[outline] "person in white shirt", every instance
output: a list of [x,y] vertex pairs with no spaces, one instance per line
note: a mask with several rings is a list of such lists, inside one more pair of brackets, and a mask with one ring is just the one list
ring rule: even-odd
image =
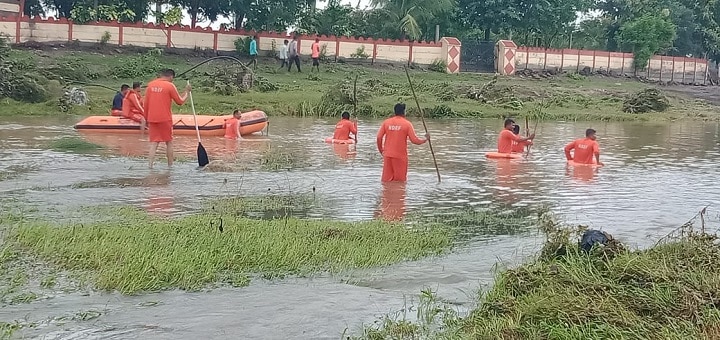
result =
[[279,58],[281,62],[281,66],[280,67],[281,69],[285,67],[285,66],[289,66],[288,55],[288,51],[289,45],[288,47],[289,42],[288,40],[284,40],[284,45],[280,47],[279,54]]

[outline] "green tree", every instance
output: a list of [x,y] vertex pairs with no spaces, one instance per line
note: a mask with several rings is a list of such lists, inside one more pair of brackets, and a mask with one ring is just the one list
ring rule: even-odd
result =
[[25,15],[30,16],[36,16],[43,15],[45,14],[45,10],[42,3],[38,0],[26,0],[25,2],[23,11]]
[[676,30],[675,26],[666,15],[646,14],[639,18],[628,22],[621,27],[619,37],[619,41],[624,49],[630,51],[634,54],[634,65],[636,70],[641,70],[645,68],[652,55],[670,47],[676,35]]
[[421,27],[426,26],[425,23],[433,21],[439,15],[446,12],[451,12],[456,5],[454,0],[371,0],[371,5],[385,12],[390,23],[394,25],[394,29],[397,35],[401,38],[409,37],[412,40],[418,40],[423,34]]
[[212,22],[216,21],[219,16],[227,13],[229,6],[229,0],[174,0],[169,3],[185,8],[190,16],[191,20],[191,27],[196,27],[197,22],[207,20]]
[[354,35],[355,31],[351,17],[353,10],[351,6],[345,5],[341,5],[339,0],[329,0],[327,7],[321,10],[311,11],[301,19],[299,26],[300,32],[307,34],[334,35],[337,36],[349,36]]

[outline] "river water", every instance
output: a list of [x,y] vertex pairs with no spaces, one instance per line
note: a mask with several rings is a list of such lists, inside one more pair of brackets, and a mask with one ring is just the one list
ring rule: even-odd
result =
[[[313,194],[319,202],[298,213],[306,217],[357,220],[379,217],[394,219],[410,213],[441,213],[446,209],[504,206],[517,207],[547,205],[565,222],[602,228],[631,246],[645,247],[683,223],[708,204],[714,212],[720,195],[718,163],[720,159],[720,127],[717,123],[692,121],[639,123],[571,122],[540,123],[537,127],[537,139],[527,160],[489,160],[483,154],[494,148],[501,120],[427,121],[443,182],[438,184],[428,146],[411,146],[409,180],[405,186],[382,186],[379,180],[382,160],[376,150],[374,137],[380,121],[360,121],[359,145],[350,147],[324,144],[323,139],[331,134],[336,121],[272,117],[269,136],[251,136],[236,143],[209,136],[202,141],[212,161],[227,165],[219,171],[196,171],[194,136],[176,137],[176,157],[184,159],[168,171],[162,159],[153,171],[146,168],[146,141],[139,135],[79,134],[71,128],[76,118],[37,118],[4,118],[0,120],[0,203],[36,207],[36,212],[60,220],[77,220],[76,208],[101,204],[131,204],[155,213],[173,215],[195,211],[210,198],[234,195]],[[176,291],[128,297],[107,293],[66,293],[30,303],[0,308],[0,321],[24,320],[37,323],[38,327],[19,331],[20,336],[47,339],[196,339],[260,338],[265,339],[334,339],[374,321],[376,317],[414,305],[414,298],[424,287],[434,289],[442,299],[457,304],[461,310],[473,306],[476,290],[492,283],[495,268],[516,264],[535,252],[542,241],[536,230],[519,230],[507,236],[492,230],[447,256],[340,275],[266,282],[258,279],[248,287],[237,289],[224,288],[195,293]],[[605,168],[566,167],[562,147],[571,140],[582,136],[587,127],[596,128]],[[75,135],[108,149],[88,154],[52,151],[47,147],[55,139]],[[291,170],[270,171],[261,163],[269,158],[285,160],[278,165],[290,164]],[[82,319],[83,311],[96,316]]]

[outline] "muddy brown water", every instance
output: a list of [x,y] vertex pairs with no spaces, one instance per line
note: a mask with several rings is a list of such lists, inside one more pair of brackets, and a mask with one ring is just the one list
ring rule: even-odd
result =
[[[35,208],[32,212],[59,220],[75,221],[82,218],[78,208],[100,204],[131,204],[159,214],[176,215],[196,211],[210,198],[235,195],[306,194],[317,197],[307,208],[293,213],[304,217],[360,220],[378,217],[398,218],[406,214],[440,213],[457,208],[514,207],[549,205],[565,222],[585,224],[608,231],[630,245],[646,247],[692,217],[703,206],[717,204],[720,197],[718,162],[720,158],[720,128],[717,123],[688,121],[673,122],[617,123],[555,122],[538,124],[536,144],[527,160],[488,160],[483,153],[494,148],[501,121],[428,121],[443,181],[438,185],[428,146],[411,146],[408,185],[383,188],[379,181],[381,162],[374,143],[379,121],[361,121],[357,148],[324,144],[324,137],[331,135],[335,120],[271,117],[270,136],[251,136],[235,144],[214,136],[202,140],[212,160],[222,163],[215,171],[196,171],[195,154],[196,141],[193,136],[177,137],[176,156],[182,160],[169,171],[162,160],[153,171],[146,168],[146,140],[138,135],[79,134],[70,127],[78,118],[0,118],[0,204]],[[489,229],[449,255],[394,265],[386,268],[271,282],[257,279],[247,288],[225,288],[193,293],[174,291],[130,297],[107,293],[63,293],[30,303],[4,306],[0,309],[0,322],[24,321],[38,325],[15,333],[20,337],[44,339],[238,339],[338,339],[344,331],[353,332],[381,316],[416,304],[419,291],[428,287],[438,292],[439,297],[463,310],[473,306],[477,290],[492,283],[495,268],[516,264],[533,254],[542,241],[536,230],[498,231]],[[595,171],[588,168],[567,168],[561,148],[569,141],[582,135],[588,126],[597,129],[605,166]],[[60,137],[75,136],[106,147],[103,151],[80,154],[49,150],[48,145]],[[268,171],[272,165],[289,165],[290,170]],[[270,158],[271,164],[260,164]]]

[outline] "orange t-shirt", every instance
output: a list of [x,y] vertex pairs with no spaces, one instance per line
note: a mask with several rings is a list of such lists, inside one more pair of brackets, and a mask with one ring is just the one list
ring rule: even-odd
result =
[[162,79],[156,79],[148,83],[143,106],[145,110],[148,123],[172,121],[172,113],[171,108],[173,100],[178,105],[184,104],[184,100],[181,99],[178,91],[174,84],[169,81]]
[[225,132],[225,136],[223,137],[230,139],[237,139],[238,137],[237,128],[238,130],[238,125],[240,121],[234,117],[231,118],[226,120],[224,124]]
[[[566,158],[580,164],[593,164],[594,162],[593,158],[596,153],[599,153],[599,144],[595,141],[591,139],[587,138],[582,138],[574,141],[566,145],[565,149]],[[571,158],[570,151],[574,149],[574,154]]]
[[340,140],[346,140],[350,139],[349,133],[357,134],[357,127],[354,123],[347,119],[343,119],[336,124],[333,139]]
[[316,42],[311,45],[312,54],[311,57],[314,58],[319,58],[320,52],[320,48],[319,43]]
[[519,142],[513,141],[511,151],[514,153],[522,153],[525,151],[525,147],[529,144],[527,141]]
[[139,113],[144,115],[144,111],[140,101],[140,96],[136,91],[130,90],[126,95],[123,100],[123,107],[122,105],[123,116],[127,117],[131,117],[134,113]]
[[511,153],[512,151],[513,142],[520,142],[521,137],[519,135],[515,135],[512,131],[505,129],[500,132],[498,139],[498,153]]
[[[412,143],[417,144],[422,144],[424,141],[417,137],[413,126],[404,116],[396,116],[385,120],[382,124],[377,135],[377,145],[378,149],[385,157],[398,158],[407,158],[407,139],[409,138]],[[384,138],[384,145],[383,142],[383,136]]]

